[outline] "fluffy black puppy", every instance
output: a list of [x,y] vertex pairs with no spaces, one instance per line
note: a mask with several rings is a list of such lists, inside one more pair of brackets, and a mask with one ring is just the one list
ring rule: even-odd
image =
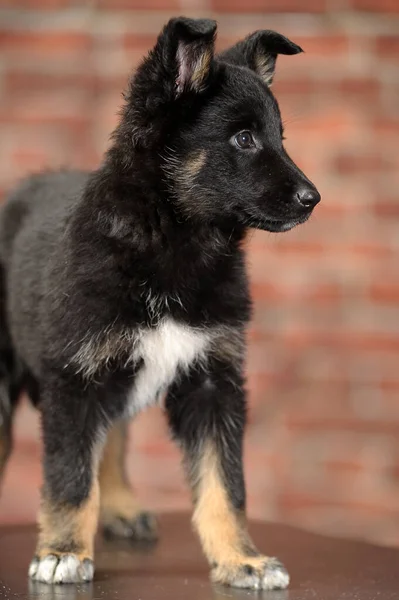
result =
[[321,196],[284,151],[279,107],[270,90],[277,54],[298,54],[302,49],[278,33],[260,30],[215,58],[214,53],[215,21],[177,18],[166,24],[156,44],[130,81],[120,122],[99,170],[91,173],[49,173],[30,178],[10,198],[2,210],[0,225],[1,288],[1,338],[0,375],[1,453],[3,466],[10,449],[12,410],[23,387],[41,410],[44,445],[44,477],[38,546],[29,571],[30,578],[49,583],[89,581],[93,576],[93,541],[98,519],[109,534],[150,539],[156,537],[156,521],[138,507],[127,482],[123,465],[126,421],[167,392],[165,405],[172,433],[182,449],[195,507],[193,521],[212,570],[212,580],[236,586],[260,589],[285,588],[290,578],[279,561],[260,555],[246,532],[242,444],[245,419],[245,395],[243,386],[244,332],[251,313],[242,243],[248,227],[283,232],[307,220]]

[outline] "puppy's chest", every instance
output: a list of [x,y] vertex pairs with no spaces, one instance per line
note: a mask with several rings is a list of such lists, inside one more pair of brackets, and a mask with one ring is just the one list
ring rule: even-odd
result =
[[134,382],[129,395],[129,412],[134,413],[155,402],[159,395],[166,390],[179,374],[186,372],[194,362],[205,360],[213,336],[211,331],[191,327],[168,318],[161,321],[158,326],[154,328],[141,330],[134,345],[132,358],[134,363],[141,365],[136,374]]

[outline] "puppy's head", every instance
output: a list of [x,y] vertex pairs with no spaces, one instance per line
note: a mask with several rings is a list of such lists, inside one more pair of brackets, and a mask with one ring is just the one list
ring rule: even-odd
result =
[[246,225],[271,231],[285,231],[306,220],[321,197],[315,187],[288,156],[283,145],[283,131],[278,104],[270,89],[274,74],[277,54],[299,54],[301,48],[280,34],[270,31],[258,31],[216,57],[214,57],[215,21],[179,18],[170,20],[159,37],[155,47],[139,68],[131,83],[119,134],[133,146],[145,153],[159,156],[170,196],[178,211],[186,218],[204,221]]

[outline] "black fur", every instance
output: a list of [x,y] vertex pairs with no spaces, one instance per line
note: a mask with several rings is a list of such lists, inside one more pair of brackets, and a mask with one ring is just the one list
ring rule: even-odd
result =
[[[100,168],[92,173],[65,172],[41,174],[29,179],[11,195],[1,214],[0,230],[1,292],[1,340],[0,373],[7,385],[27,386],[42,412],[44,444],[45,499],[52,503],[79,507],[87,497],[93,481],[93,451],[112,421],[126,416],[128,391],[144,365],[143,358],[128,362],[138,331],[155,329],[165,317],[202,331],[221,332],[214,345],[209,346],[206,362],[194,362],[191,370],[179,370],[165,402],[173,434],[183,446],[189,468],[195,470],[205,439],[214,441],[220,459],[222,474],[232,506],[241,511],[246,506],[241,457],[245,415],[245,396],[243,388],[244,330],[250,316],[250,302],[242,243],[249,227],[282,232],[306,220],[319,199],[317,191],[284,151],[279,107],[269,87],[278,53],[296,54],[300,48],[276,32],[258,32],[218,57],[214,57],[215,23],[210,20],[172,19],[129,83],[119,125]],[[247,149],[237,147],[236,135],[243,131],[253,132],[253,145]],[[73,540],[60,541],[60,549],[73,546]]]

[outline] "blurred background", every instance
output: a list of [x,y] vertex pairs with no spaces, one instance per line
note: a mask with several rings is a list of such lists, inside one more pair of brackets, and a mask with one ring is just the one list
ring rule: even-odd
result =
[[[219,21],[219,49],[259,28],[276,29],[304,47],[305,54],[279,58],[274,90],[280,103],[286,130],[288,151],[322,193],[322,200],[310,222],[286,234],[252,233],[247,247],[255,309],[249,337],[248,374],[250,413],[245,458],[250,516],[289,523],[320,532],[367,539],[382,544],[399,545],[399,0],[7,0],[0,0],[0,183],[1,198],[21,177],[44,168],[66,166],[92,169],[98,165],[117,120],[116,114],[129,73],[154,42],[158,31],[171,15],[211,16]],[[144,504],[157,509],[187,508],[191,504],[179,463],[180,455],[169,439],[161,409],[153,409],[134,423],[128,470]],[[33,521],[39,501],[41,444],[38,417],[24,402],[17,418],[15,451],[10,461],[0,502],[0,524]]]

